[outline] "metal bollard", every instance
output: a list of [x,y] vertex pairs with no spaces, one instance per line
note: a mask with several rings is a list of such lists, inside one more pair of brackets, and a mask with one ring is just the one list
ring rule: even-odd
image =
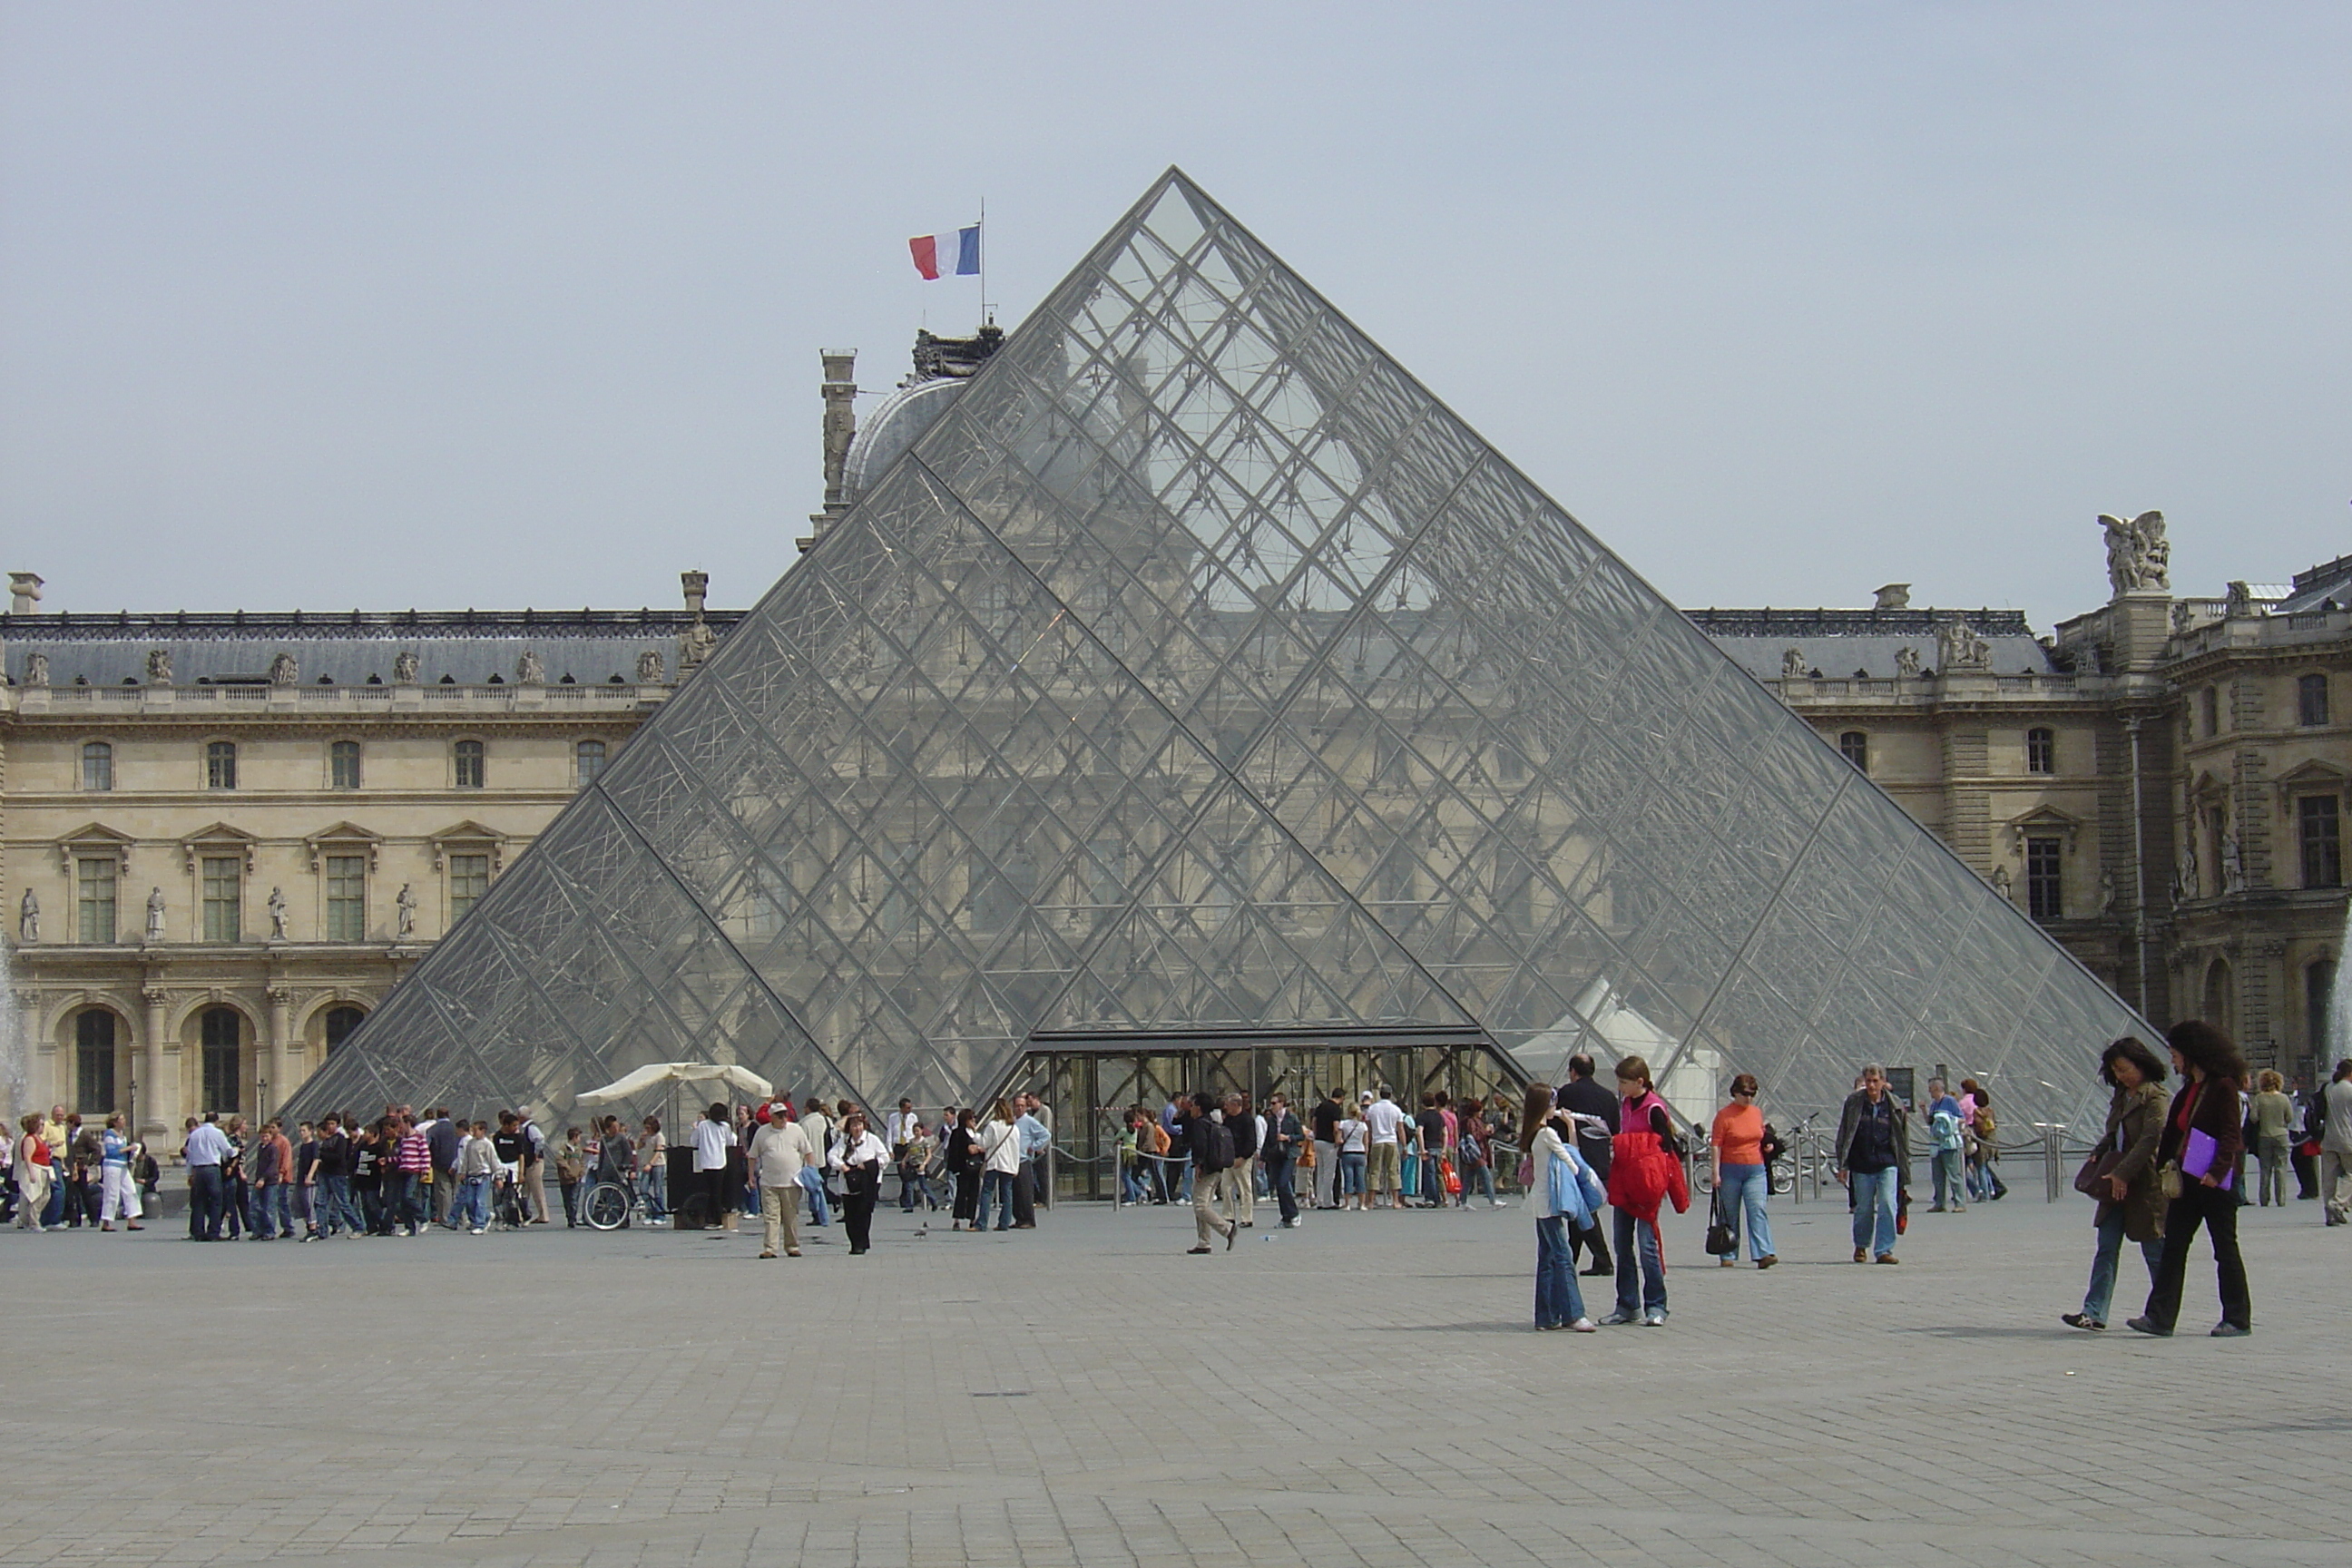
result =
[[2045,1202],[2054,1204],[2060,1200],[2063,1185],[2063,1155],[2060,1130],[2053,1126],[2044,1129]]

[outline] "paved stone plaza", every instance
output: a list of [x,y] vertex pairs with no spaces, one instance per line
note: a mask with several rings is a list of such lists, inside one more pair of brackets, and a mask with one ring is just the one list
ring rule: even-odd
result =
[[[1232,1254],[1192,1258],[1189,1210],[1064,1207],[1034,1234],[926,1236],[886,1208],[872,1257],[852,1261],[837,1235],[800,1260],[756,1261],[757,1237],[572,1232],[200,1247],[161,1227],[135,1237],[0,1235],[15,1308],[5,1330],[15,1455],[0,1502],[5,1563],[731,1564],[1634,1564],[2340,1563],[2352,1557],[2352,1394],[2345,1309],[2352,1239],[2320,1229],[2314,1204],[2246,1215],[2257,1334],[2242,1343],[2188,1336],[2214,1316],[2210,1263],[2196,1265],[2178,1340],[2065,1331],[2088,1261],[2087,1203],[2045,1207],[2024,1171],[2009,1201],[1960,1216],[1917,1215],[1898,1268],[1850,1265],[1842,1206],[1777,1205],[1780,1268],[1721,1270],[1699,1255],[1700,1214],[1670,1225],[1672,1324],[1584,1336],[1531,1331],[1531,1226],[1525,1211],[1312,1216],[1300,1232],[1253,1231]],[[2143,1288],[2129,1258],[2118,1309]]]

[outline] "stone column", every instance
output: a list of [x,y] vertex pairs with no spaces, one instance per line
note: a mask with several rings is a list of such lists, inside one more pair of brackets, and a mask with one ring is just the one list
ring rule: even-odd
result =
[[138,1132],[160,1156],[173,1130],[173,1102],[167,1094],[164,1069],[164,1036],[166,1026],[166,994],[161,989],[147,987],[142,993],[145,1009],[139,1089]]
[[283,1102],[288,1094],[286,1081],[288,1049],[291,1032],[292,992],[284,986],[273,986],[267,992],[270,1005],[269,1032],[265,1058],[268,1077],[268,1090],[258,1097],[262,1101],[258,1112],[265,1121],[276,1104]]

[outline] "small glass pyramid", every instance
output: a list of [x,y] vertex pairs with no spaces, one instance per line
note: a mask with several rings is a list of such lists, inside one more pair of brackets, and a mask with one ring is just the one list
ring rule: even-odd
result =
[[795,566],[297,1098],[310,1110],[395,1100],[550,1107],[650,1061],[738,1060],[794,1092],[965,1105],[998,1087],[1034,1043],[1206,1032],[1419,1032],[1498,1047],[1531,1075],[1556,1079],[1569,1052],[1643,1053],[1685,1115],[1706,1115],[1730,1072],[1754,1071],[1777,1107],[1837,1106],[1865,1058],[1972,1072],[2003,1093],[2011,1125],[2093,1115],[2087,1068],[2106,1039],[2147,1026],[1181,175],[1171,169],[1019,329],[945,412]]

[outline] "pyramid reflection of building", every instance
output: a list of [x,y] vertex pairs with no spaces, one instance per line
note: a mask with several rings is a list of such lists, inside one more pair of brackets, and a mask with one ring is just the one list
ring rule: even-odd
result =
[[2013,1122],[2082,1112],[2089,1051],[2144,1025],[1177,172],[1164,176],[777,585],[299,1098],[306,1110],[383,1100],[553,1105],[647,1060],[734,1058],[795,1089],[961,1104],[996,1087],[1034,1048],[1253,1038],[1497,1047],[1547,1074],[1568,1049],[1642,1046],[1703,1113],[1724,1071],[1754,1070],[1780,1106],[1835,1105],[1864,1059],[1949,1064],[2006,1087]]

